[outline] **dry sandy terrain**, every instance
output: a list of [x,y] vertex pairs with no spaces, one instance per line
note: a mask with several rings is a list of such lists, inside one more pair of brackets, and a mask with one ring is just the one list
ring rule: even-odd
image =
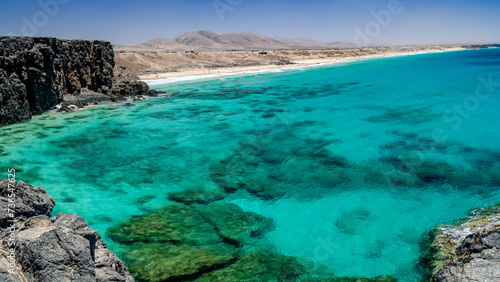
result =
[[119,76],[136,76],[143,80],[160,79],[171,77],[236,72],[291,66],[301,66],[332,62],[401,55],[459,50],[469,48],[471,46],[453,45],[444,45],[440,46],[422,46],[400,47],[368,48],[341,50],[287,50],[269,51],[265,54],[260,54],[249,51],[228,51],[187,53],[183,54],[175,53],[116,53],[116,61],[115,74]]

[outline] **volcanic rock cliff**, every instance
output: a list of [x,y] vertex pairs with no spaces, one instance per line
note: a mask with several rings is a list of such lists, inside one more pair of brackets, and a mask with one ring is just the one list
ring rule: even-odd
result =
[[4,125],[27,120],[33,115],[37,115],[61,102],[64,94],[78,95],[82,93],[102,93],[114,101],[118,97],[146,94],[149,88],[144,82],[114,82],[113,71],[115,64],[113,48],[109,42],[102,41],[60,40],[55,38],[37,37],[0,37],[0,125]]
[[110,43],[101,41],[61,40],[54,38],[6,37],[0,37],[0,124],[8,124],[29,119],[32,115],[39,114],[62,101],[63,93],[78,94],[84,89],[102,93],[109,93],[113,85],[114,52]]
[[75,214],[60,214],[50,219],[55,202],[42,187],[34,187],[21,181],[17,183],[0,180],[0,207],[2,211],[0,215],[0,266],[0,281],[35,281],[39,282],[86,281],[107,282],[112,281],[133,282],[134,280],[124,263],[111,251],[107,247],[96,230],[90,229],[87,223],[80,217]]

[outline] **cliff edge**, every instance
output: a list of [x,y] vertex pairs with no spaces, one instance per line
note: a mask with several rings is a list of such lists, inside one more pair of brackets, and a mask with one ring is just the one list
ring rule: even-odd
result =
[[44,111],[61,102],[63,98],[63,93],[78,94],[85,90],[106,94],[110,92],[113,84],[114,53],[110,43],[102,41],[60,40],[53,38],[31,37],[0,37],[0,125],[23,121],[30,119],[32,115],[40,114]]
[[476,209],[470,212],[469,216],[460,220],[453,224],[438,226],[426,235],[425,246],[426,254],[422,257],[421,261],[427,274],[426,276],[432,281],[500,281],[500,206]]
[[113,74],[115,63],[114,53],[111,43],[103,41],[67,40],[44,37],[0,37],[0,126],[29,120],[33,115],[37,115],[64,101],[64,95],[70,96],[70,102],[81,106],[94,102],[109,101],[120,101],[126,96],[147,95],[149,88],[146,83],[138,81],[123,81],[123,79],[116,79]]
[[25,282],[30,281],[45,282],[86,281],[106,282],[110,281],[135,282],[134,278],[130,274],[124,263],[111,251],[107,247],[96,230],[90,229],[87,223],[80,217],[75,214],[60,214],[51,218],[55,201],[48,195],[42,187],[34,187],[21,181],[17,183],[8,181],[0,181],[0,236],[2,243],[0,247],[0,281],[13,282]]

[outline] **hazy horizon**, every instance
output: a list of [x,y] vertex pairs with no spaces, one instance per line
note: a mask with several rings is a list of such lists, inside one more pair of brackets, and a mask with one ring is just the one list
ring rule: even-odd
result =
[[114,44],[133,44],[145,42],[155,38],[174,38],[182,34],[197,30],[208,30],[218,33],[230,33],[255,32],[266,36],[287,39],[305,38],[320,42],[341,41],[366,45],[439,44],[450,43],[500,43],[500,32],[497,28],[500,24],[500,2],[492,0],[468,1],[389,0],[379,1],[359,0],[355,1],[343,0],[314,0],[306,1],[262,0],[168,1],[152,0],[139,2],[130,0],[116,1],[103,1],[89,0],[84,2],[72,0],[6,0],[1,3],[0,35],[47,36],[72,39],[96,39],[109,41]]

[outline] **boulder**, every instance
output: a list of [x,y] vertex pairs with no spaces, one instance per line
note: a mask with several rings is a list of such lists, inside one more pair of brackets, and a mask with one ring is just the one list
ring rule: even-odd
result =
[[47,281],[95,281],[95,268],[91,253],[91,247],[88,240],[71,232],[65,231],[54,226],[48,227],[35,227],[20,231],[16,236],[18,241],[16,246],[17,260],[21,266],[24,274],[31,281],[38,281],[42,282]]
[[149,88],[148,84],[142,81],[118,81],[113,87],[111,91],[112,98],[113,97],[133,97],[139,95],[148,95]]
[[[8,181],[0,181],[0,205],[3,211],[14,194],[16,199],[14,213],[15,219],[14,228],[10,228],[12,223],[8,214],[2,213],[0,232],[0,237],[3,243],[0,250],[0,281],[95,281],[99,282],[112,281],[131,282],[135,281],[124,264],[113,252],[108,249],[96,230],[91,229],[83,219],[75,214],[60,214],[50,219],[55,202],[45,191],[42,187],[34,187],[22,182],[17,183],[14,190],[9,189]],[[12,248],[15,252],[15,274],[9,273],[11,259],[7,256]],[[12,229],[14,231],[16,244],[12,246],[8,245]]]
[[[8,211],[9,199],[16,199],[14,213],[16,220],[26,220],[27,218],[39,215],[44,215],[50,217],[52,214],[52,210],[55,205],[55,201],[48,195],[47,195],[43,187],[34,187],[21,181],[15,185],[15,189],[13,190],[8,189],[14,187],[7,181],[0,181],[0,209],[3,211]],[[11,218],[8,213],[2,212],[0,215],[0,227],[6,227],[10,225],[10,220]],[[12,194],[11,191],[15,191],[14,192],[15,197],[8,197]]]

